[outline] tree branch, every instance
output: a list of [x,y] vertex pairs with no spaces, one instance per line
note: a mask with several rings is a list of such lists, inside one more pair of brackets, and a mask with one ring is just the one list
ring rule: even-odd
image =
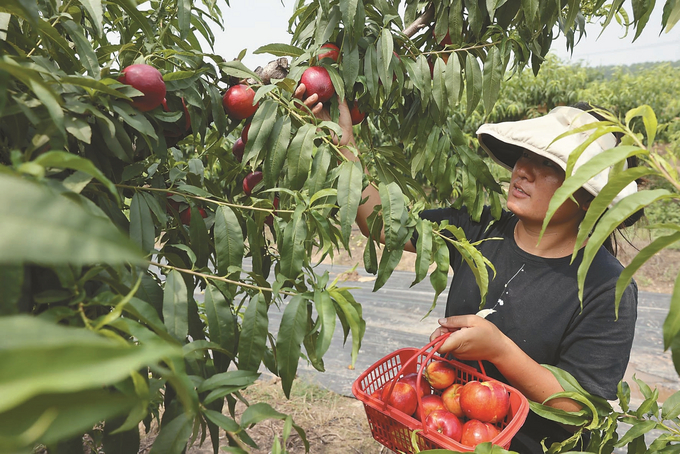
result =
[[429,25],[433,20],[435,11],[434,4],[430,3],[424,13],[420,16],[403,31],[403,34],[410,38],[420,30],[425,27]]

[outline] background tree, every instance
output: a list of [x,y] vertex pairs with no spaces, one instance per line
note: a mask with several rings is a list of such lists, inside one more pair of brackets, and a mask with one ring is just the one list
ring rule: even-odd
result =
[[[557,30],[573,38],[583,31],[585,16],[609,20],[621,14],[620,3],[608,9],[597,3],[510,0],[497,2],[451,1],[298,1],[291,22],[291,44],[271,44],[258,50],[284,59],[259,73],[213,53],[211,26],[219,25],[222,11],[213,1],[161,0],[138,5],[128,0],[4,1],[0,7],[0,275],[3,290],[0,295],[0,450],[28,453],[35,444],[48,445],[50,453],[74,452],[83,435],[102,421],[104,452],[133,452],[139,445],[138,424],[158,420],[161,428],[151,452],[178,453],[210,433],[215,453],[223,430],[232,452],[245,452],[252,443],[245,429],[269,417],[285,420],[284,430],[272,450],[280,453],[292,429],[305,436],[290,417],[254,401],[237,421],[233,411],[242,391],[256,380],[262,367],[281,377],[283,390],[288,396],[301,356],[320,371],[338,320],[356,358],[365,328],[361,307],[347,290],[314,269],[313,255],[330,256],[347,246],[363,185],[377,185],[383,202],[370,221],[374,234],[385,228],[387,242],[378,261],[378,243],[369,241],[363,258],[367,270],[377,273],[376,290],[386,283],[415,229],[420,236],[415,282],[426,278],[430,264],[438,264],[428,276],[438,295],[446,287],[448,249],[437,227],[416,217],[424,206],[453,199],[478,217],[485,202],[500,212],[502,189],[478,151],[468,127],[476,112],[491,113],[504,82],[528,67],[538,73]],[[326,68],[337,95],[355,101],[367,117],[358,128],[363,166],[346,161],[331,138],[338,125],[314,119],[291,94],[309,65]],[[257,110],[247,119],[231,110],[224,91],[241,82],[251,85]],[[485,294],[491,266],[455,228],[450,228]],[[652,4],[633,2],[633,28],[637,34],[645,27]],[[679,17],[680,5],[670,0],[665,7],[662,27],[671,28]],[[273,306],[284,308],[280,326],[271,326],[267,311]],[[322,58],[327,42],[338,46],[338,59]],[[133,81],[131,65],[146,65],[139,86]],[[337,99],[331,98],[331,114],[337,119]],[[426,195],[422,183],[437,190]]]

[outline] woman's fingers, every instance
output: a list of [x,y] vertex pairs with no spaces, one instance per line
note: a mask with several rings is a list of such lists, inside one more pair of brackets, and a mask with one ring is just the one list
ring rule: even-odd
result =
[[298,99],[302,99],[304,94],[306,90],[306,86],[302,83],[298,85],[294,93],[294,97]]

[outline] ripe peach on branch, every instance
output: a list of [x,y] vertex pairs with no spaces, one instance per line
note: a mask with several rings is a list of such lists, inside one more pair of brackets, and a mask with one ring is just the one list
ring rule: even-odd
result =
[[129,85],[143,93],[143,96],[133,98],[132,105],[137,109],[143,112],[150,111],[161,105],[165,98],[166,92],[166,86],[160,71],[151,65],[143,64],[133,64],[123,69],[118,79],[123,84]]

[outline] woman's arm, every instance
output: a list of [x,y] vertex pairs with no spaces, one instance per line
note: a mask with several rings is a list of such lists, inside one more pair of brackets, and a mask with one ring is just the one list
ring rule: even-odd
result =
[[[530,357],[492,323],[476,315],[464,315],[445,318],[439,320],[440,327],[435,330],[431,336],[431,340],[449,332],[453,332],[438,350],[443,353],[451,353],[457,358],[463,360],[485,360],[492,363],[513,387],[517,389],[530,400],[541,403],[553,394],[564,391],[553,374]],[[567,411],[580,411],[580,405],[570,399],[560,398],[545,402],[549,406]]]
[[[354,154],[353,150],[357,150],[356,144],[353,132],[351,117],[346,100],[340,100],[339,105],[339,109],[340,113],[338,123],[342,131],[342,136],[336,142],[347,159],[353,162],[359,161],[359,156]],[[373,212],[375,206],[381,204],[381,200],[378,190],[373,185],[369,184],[363,191],[361,196],[364,202],[359,205],[357,213],[356,222],[363,235],[369,237],[370,233],[367,219]],[[324,120],[330,120],[330,116],[328,112],[324,107],[322,103],[318,102],[318,95],[314,94],[304,99],[304,103],[317,118]],[[297,88],[294,95],[296,98],[301,99],[306,89],[305,84],[300,84]],[[415,252],[415,248],[410,240],[404,245],[404,250],[411,252]],[[384,231],[381,231],[380,243],[385,243]],[[368,173],[366,169],[363,170]]]

